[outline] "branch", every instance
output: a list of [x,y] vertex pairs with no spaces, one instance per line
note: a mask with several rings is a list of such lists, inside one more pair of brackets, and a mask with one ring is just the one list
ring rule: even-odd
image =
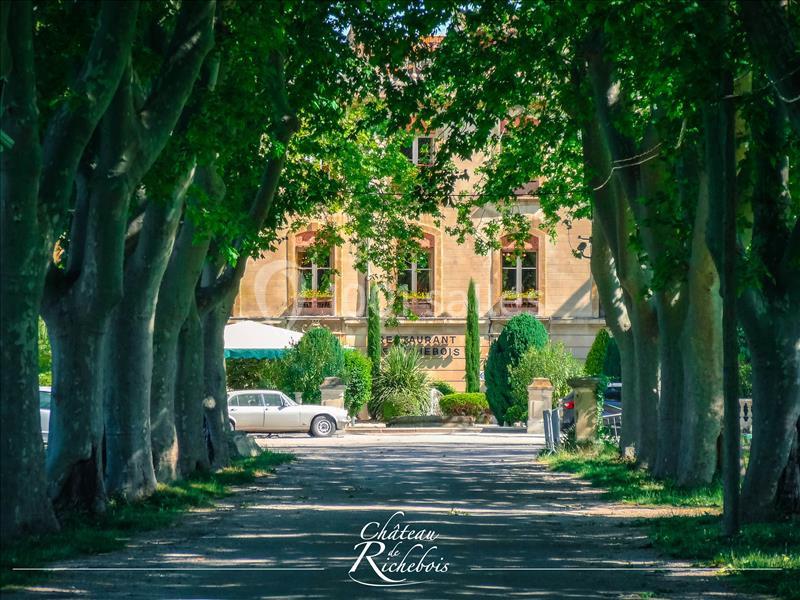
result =
[[193,89],[204,60],[214,43],[213,24],[216,0],[197,0],[182,3],[175,31],[151,93],[140,112],[142,150],[134,163],[132,172],[137,181],[147,172],[162,150],[169,138]]
[[47,251],[51,248],[54,240],[66,226],[68,202],[72,189],[72,185],[81,156],[95,129],[112,99],[129,59],[139,4],[136,0],[108,0],[102,3],[98,26],[91,43],[81,74],[69,92],[68,96],[51,120],[44,137],[43,148],[44,161],[40,187],[40,218],[47,225],[45,242]]
[[800,56],[786,16],[786,9],[777,0],[741,0],[739,4],[740,19],[747,33],[754,58],[765,70],[778,97],[786,109],[795,132],[800,134]]

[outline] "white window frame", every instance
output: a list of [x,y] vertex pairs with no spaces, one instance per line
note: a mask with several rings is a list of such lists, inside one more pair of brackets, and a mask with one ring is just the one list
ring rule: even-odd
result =
[[[429,135],[415,136],[412,146],[412,163],[419,166],[433,166],[435,160],[436,148],[436,140],[435,136]],[[430,141],[431,151],[429,157],[430,162],[426,163],[419,163],[419,139],[429,139]]]

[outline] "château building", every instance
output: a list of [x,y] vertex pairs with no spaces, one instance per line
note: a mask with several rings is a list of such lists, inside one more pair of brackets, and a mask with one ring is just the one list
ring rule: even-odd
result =
[[[460,391],[465,387],[464,351],[468,284],[471,277],[477,285],[482,359],[486,358],[491,341],[496,339],[511,316],[524,312],[534,315],[546,326],[553,340],[561,341],[579,358],[584,359],[599,328],[604,325],[597,294],[592,281],[589,259],[575,256],[574,248],[590,237],[591,227],[589,220],[574,220],[569,227],[559,224],[555,241],[538,228],[544,218],[536,194],[537,182],[533,182],[518,194],[519,210],[530,221],[530,236],[520,257],[512,241],[503,239],[501,249],[478,255],[470,238],[461,244],[444,230],[456,220],[455,208],[442,208],[443,218],[437,227],[432,219],[419,222],[424,232],[421,258],[398,273],[396,284],[408,290],[406,306],[417,318],[400,318],[396,327],[383,327],[384,343],[388,343],[397,335],[420,351],[424,365],[432,378],[447,381]],[[352,248],[347,242],[314,263],[305,252],[314,242],[316,228],[313,224],[304,231],[286,232],[274,250],[249,260],[232,313],[232,320],[248,319],[297,330],[322,324],[336,334],[345,346],[366,350],[368,275],[355,269]],[[455,166],[469,176],[457,184],[456,192],[470,192],[475,183],[475,170],[484,157],[477,155]],[[435,147],[435,138],[421,135],[415,139],[409,158],[417,162]],[[472,219],[484,222],[497,216],[490,207],[475,210]]]

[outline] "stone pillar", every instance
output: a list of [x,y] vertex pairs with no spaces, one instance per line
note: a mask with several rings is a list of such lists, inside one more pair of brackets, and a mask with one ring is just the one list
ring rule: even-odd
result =
[[600,380],[594,377],[581,377],[568,380],[568,384],[574,389],[575,395],[574,405],[575,409],[576,437],[576,442],[595,441],[597,438],[598,424],[598,414],[596,396],[596,390]]
[[296,403],[299,404],[303,404],[302,392],[294,392],[295,400]]
[[549,379],[545,378],[535,378],[532,383],[528,387],[528,410],[527,433],[538,434],[544,434],[543,410],[552,408],[552,401],[553,387]]
[[340,408],[344,408],[344,395],[346,387],[342,379],[335,377],[326,377],[320,387],[321,397],[321,404],[324,406],[335,406]]

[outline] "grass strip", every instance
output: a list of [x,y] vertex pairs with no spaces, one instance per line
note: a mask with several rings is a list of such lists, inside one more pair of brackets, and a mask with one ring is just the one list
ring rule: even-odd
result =
[[645,471],[636,467],[634,463],[621,458],[616,447],[608,445],[580,447],[572,450],[565,449],[549,455],[540,455],[539,460],[555,471],[573,473],[597,486],[605,489],[604,499],[644,505],[664,505],[686,507],[702,507],[722,508],[722,489],[718,482],[706,487],[691,489],[682,488],[670,480],[655,480]]
[[235,459],[231,466],[215,472],[203,473],[168,485],[159,484],[155,493],[146,499],[133,502],[111,500],[105,513],[100,515],[78,514],[65,519],[59,532],[24,536],[0,548],[0,590],[27,583],[34,579],[40,580],[45,573],[12,571],[16,567],[44,567],[51,563],[81,556],[108,552],[122,548],[137,533],[169,527],[180,515],[194,508],[212,507],[215,501],[231,494],[234,486],[244,485],[275,471],[275,467],[293,459],[291,454],[266,451],[256,457]]
[[[796,518],[788,521],[744,525],[738,535],[731,537],[723,537],[719,513],[688,516],[655,517],[636,520],[636,524],[645,527],[655,548],[666,555],[692,561],[699,566],[718,567],[737,588],[750,593],[765,593],[792,600],[800,600],[800,520]],[[675,507],[722,508],[721,486],[716,482],[707,488],[685,489],[668,480],[657,480],[631,462],[622,459],[614,446],[605,445],[565,449],[550,455],[541,454],[539,460],[555,471],[572,473],[606,490],[603,497],[608,500],[634,504]],[[781,571],[755,571],[746,569],[776,569]]]

